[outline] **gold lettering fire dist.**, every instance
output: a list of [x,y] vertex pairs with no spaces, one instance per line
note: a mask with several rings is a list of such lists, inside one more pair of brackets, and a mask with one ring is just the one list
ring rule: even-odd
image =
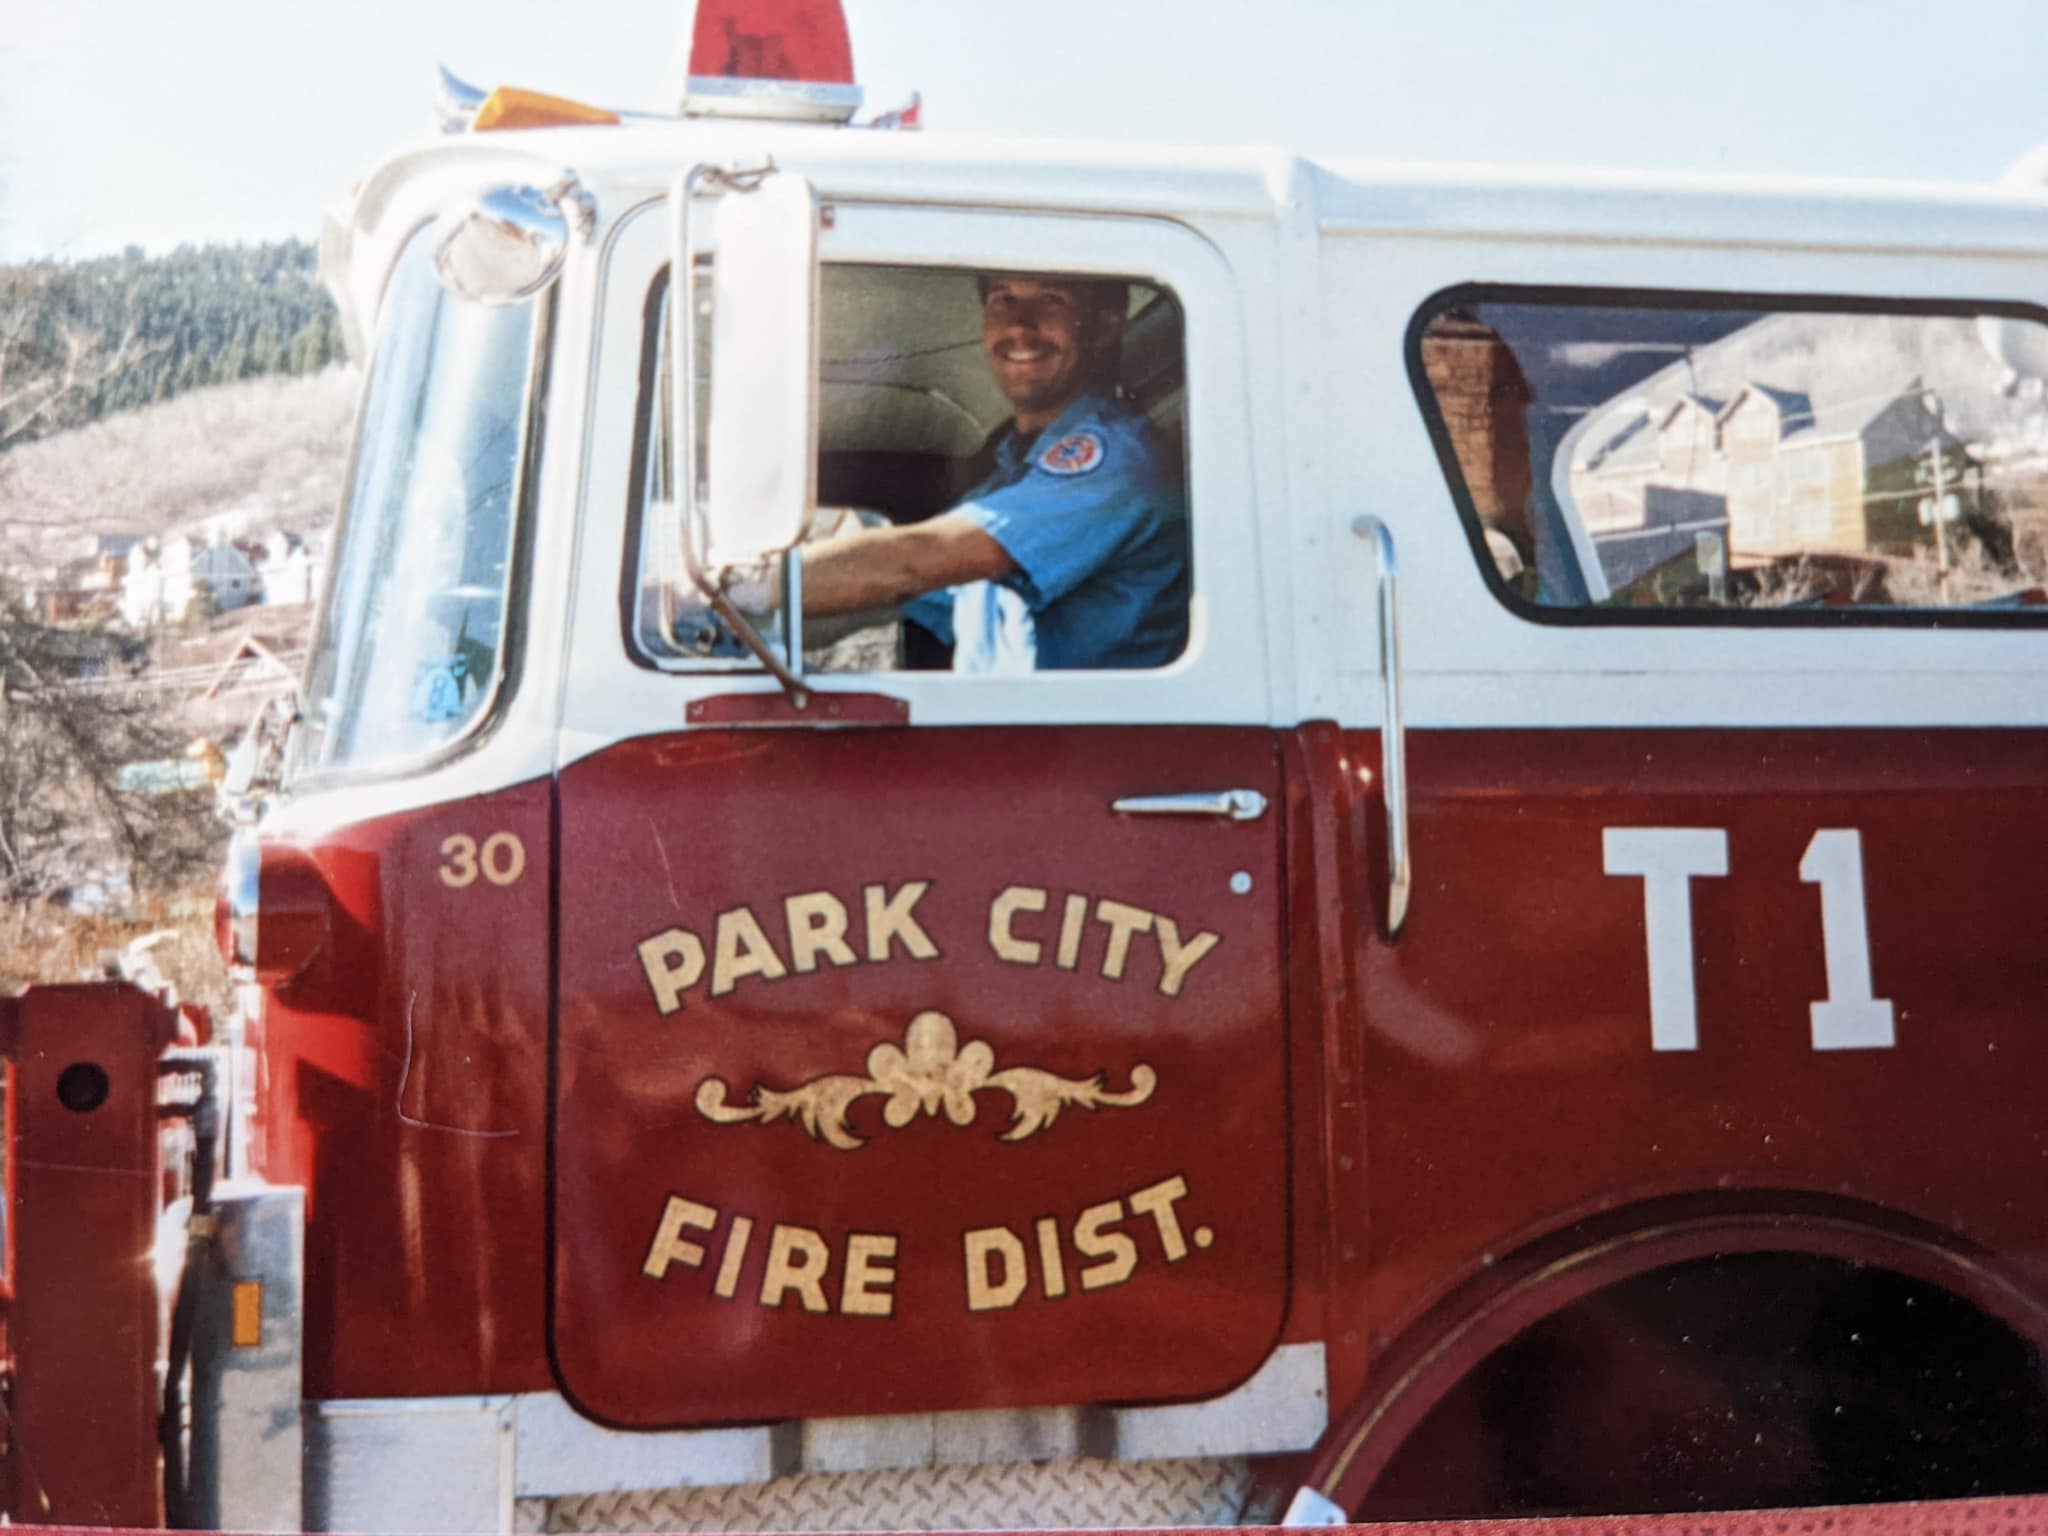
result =
[[[896,1314],[898,1268],[919,1234],[844,1232],[792,1221],[758,1219],[674,1194],[667,1197],[640,1269],[647,1281],[676,1285],[681,1271],[713,1272],[710,1295],[717,1300],[789,1312],[887,1320]],[[959,1255],[964,1309],[968,1314],[1007,1312],[1035,1298],[1049,1301],[1124,1286],[1142,1272],[1179,1264],[1216,1243],[1210,1225],[1183,1226],[1182,1211],[1190,1193],[1187,1177],[1177,1173],[1118,1198],[1102,1199],[1067,1217],[1051,1215],[964,1230],[948,1244]]]

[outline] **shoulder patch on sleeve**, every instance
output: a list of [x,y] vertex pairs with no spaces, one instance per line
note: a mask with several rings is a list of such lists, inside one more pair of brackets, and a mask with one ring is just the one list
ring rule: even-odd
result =
[[1076,476],[1090,473],[1103,462],[1106,452],[1104,441],[1100,434],[1092,430],[1083,430],[1067,434],[1044,450],[1038,460],[1038,466],[1049,473],[1061,476]]

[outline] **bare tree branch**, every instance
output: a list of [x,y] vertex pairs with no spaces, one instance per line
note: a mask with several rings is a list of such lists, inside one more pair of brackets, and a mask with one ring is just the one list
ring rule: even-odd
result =
[[0,589],[0,902],[31,901],[81,884],[164,889],[205,874],[217,861],[221,836],[209,789],[181,789],[175,781],[123,786],[123,769],[136,764],[175,764],[183,758],[183,731],[143,689],[122,686],[82,688],[72,685],[80,671],[117,666],[114,650],[95,650],[92,634],[40,624],[12,594]]
[[104,340],[67,323],[62,330],[64,357],[56,369],[7,391],[6,382],[11,363],[21,350],[23,337],[17,321],[14,335],[0,335],[0,450],[27,436],[75,397],[83,396],[163,349],[160,343],[143,343],[132,321],[119,342],[109,347]]

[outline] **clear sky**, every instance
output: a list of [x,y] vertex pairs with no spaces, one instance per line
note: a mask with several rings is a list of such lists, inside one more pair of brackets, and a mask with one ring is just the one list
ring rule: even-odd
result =
[[[869,111],[923,90],[930,129],[1204,143],[1255,143],[1391,157],[1990,181],[2048,133],[2048,4],[2041,0],[1431,0],[1130,0],[844,0]],[[521,84],[617,106],[659,108],[687,32],[691,0],[9,0],[0,44],[0,260],[316,233],[320,211],[385,154],[428,131],[436,60],[482,85]]]

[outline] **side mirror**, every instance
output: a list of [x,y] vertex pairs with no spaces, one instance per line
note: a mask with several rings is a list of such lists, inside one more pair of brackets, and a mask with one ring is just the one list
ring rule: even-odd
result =
[[[817,197],[808,179],[772,170],[757,178],[724,177],[713,223],[715,250],[710,288],[711,360],[701,548],[707,567],[748,563],[787,552],[799,543],[811,519],[816,498],[818,247]],[[693,444],[694,379],[673,391],[677,445]],[[677,360],[694,371],[692,305],[672,301],[679,332],[672,339]],[[686,206],[674,271],[690,272]],[[687,520],[695,475],[685,473],[678,481]],[[677,189],[686,204],[688,187]]]
[[494,307],[522,302],[547,289],[559,275],[574,233],[587,238],[594,222],[594,207],[571,171],[548,187],[503,185],[484,188],[467,205],[443,215],[436,226],[434,264],[442,286],[462,299]]

